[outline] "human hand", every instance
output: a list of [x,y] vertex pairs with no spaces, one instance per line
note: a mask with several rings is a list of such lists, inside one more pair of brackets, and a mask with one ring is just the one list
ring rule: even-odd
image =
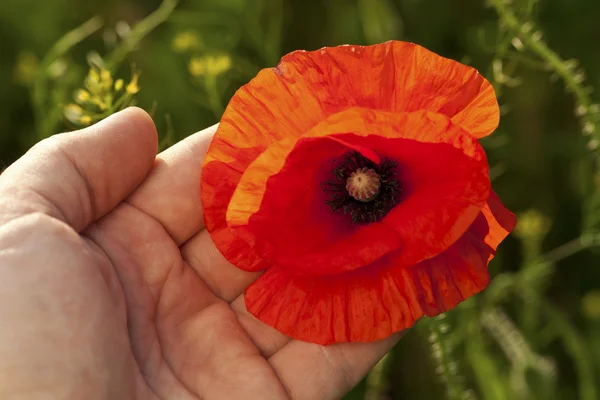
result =
[[254,318],[245,309],[242,292],[259,274],[240,271],[220,255],[204,227],[199,191],[202,160],[216,127],[209,128],[192,136],[157,156],[157,134],[149,115],[132,107],[88,129],[54,136],[39,143],[0,176],[0,399],[179,399],[334,399],[342,396],[355,385],[398,339],[399,335],[374,343],[323,346],[292,340]]

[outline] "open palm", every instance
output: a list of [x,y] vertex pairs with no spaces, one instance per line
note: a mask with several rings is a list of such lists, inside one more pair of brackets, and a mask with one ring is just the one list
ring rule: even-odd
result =
[[397,340],[398,336],[376,343],[323,346],[292,340],[254,318],[245,309],[242,292],[259,275],[238,270],[220,255],[204,227],[199,192],[202,160],[215,129],[210,128],[188,138],[156,157],[156,131],[149,117],[139,109],[128,109],[93,127],[43,141],[0,176],[0,322],[0,398],[138,399],[337,399],[347,392]]

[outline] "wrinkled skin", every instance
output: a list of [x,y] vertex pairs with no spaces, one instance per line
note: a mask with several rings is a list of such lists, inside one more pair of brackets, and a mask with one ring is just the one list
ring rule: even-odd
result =
[[243,291],[260,273],[243,272],[227,262],[216,249],[204,228],[199,192],[202,159],[214,131],[214,127],[198,133],[156,156],[157,134],[151,119],[142,111],[132,107],[86,130],[58,135],[41,142],[0,175],[0,399],[207,399],[338,399],[359,381],[398,339],[399,335],[370,344],[342,344],[325,347],[289,339],[256,319],[245,311]]

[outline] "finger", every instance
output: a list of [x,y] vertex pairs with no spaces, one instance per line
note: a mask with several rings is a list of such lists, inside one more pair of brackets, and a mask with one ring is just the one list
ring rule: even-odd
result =
[[133,351],[144,375],[156,393],[163,398],[210,398],[221,399],[225,398],[276,399],[284,398],[284,391],[267,362],[259,354],[240,326],[234,313],[227,303],[217,298],[198,277],[196,273],[179,257],[180,251],[160,224],[146,214],[124,203],[85,232],[111,259],[120,280],[128,310],[127,317]]
[[340,398],[354,387],[368,372],[398,341],[403,333],[398,333],[384,340],[370,343],[343,343],[325,346],[293,340],[272,356],[269,361],[292,398],[297,400],[320,399],[326,400]]
[[231,302],[241,295],[246,288],[260,276],[261,272],[246,272],[236,267],[232,264],[218,251],[207,230],[202,230],[185,243],[181,248],[182,258],[193,268],[197,274],[216,295],[227,302]]
[[180,142],[158,155],[156,164],[148,178],[127,200],[131,204],[159,221],[179,246],[204,227],[202,207],[200,197],[200,176],[203,159],[218,125],[215,125],[191,136]]
[[245,331],[264,357],[268,359],[292,340],[289,336],[283,334],[272,327],[263,323],[253,315],[248,312],[245,306],[243,294],[231,303],[231,307],[236,313],[238,320]]
[[203,229],[180,248],[184,260],[194,269],[196,273],[215,294],[222,299],[231,303],[231,307],[235,312],[240,324],[264,357],[268,358],[291,340],[288,336],[282,334],[273,328],[261,322],[247,311],[244,302],[243,291],[263,273],[261,272],[249,272],[241,270],[232,264],[219,252],[207,231]]
[[0,205],[4,213],[0,217],[0,224],[17,216],[39,211],[64,221],[79,231],[111,210],[140,184],[151,168],[157,151],[157,133],[151,118],[139,108],[128,108],[88,128],[73,132],[53,136],[40,142],[0,175]]
[[[179,255],[179,250],[159,223],[147,215],[128,204],[122,203],[114,211],[91,226],[84,232],[85,236],[108,256],[120,283],[118,289],[124,298],[127,308],[127,324],[131,341],[132,350],[143,374],[158,396],[165,399],[170,395],[181,399],[196,398],[187,392],[196,390],[191,387],[187,388],[181,385],[176,375],[180,368],[174,371],[169,362],[159,361],[165,357],[165,342],[181,345],[181,338],[176,336],[190,336],[190,330],[183,327],[183,323],[218,300],[183,262]],[[187,348],[185,354],[196,353]],[[195,346],[202,345],[199,340]],[[175,340],[166,339],[175,336]]]

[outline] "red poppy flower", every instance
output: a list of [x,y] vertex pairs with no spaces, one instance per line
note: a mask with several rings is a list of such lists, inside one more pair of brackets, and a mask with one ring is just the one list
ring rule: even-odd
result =
[[324,344],[336,342],[379,340],[410,326],[422,316],[443,313],[484,288],[489,282],[487,266],[499,244],[514,227],[516,220],[491,190],[486,156],[477,139],[490,134],[498,125],[499,111],[492,86],[475,69],[441,57],[415,44],[394,41],[372,46],[343,46],[310,52],[297,51],[285,56],[276,68],[263,70],[232,97],[206,156],[202,176],[202,196],[206,225],[217,247],[229,261],[244,271],[267,271],[245,291],[246,308],[261,321],[296,339]]

